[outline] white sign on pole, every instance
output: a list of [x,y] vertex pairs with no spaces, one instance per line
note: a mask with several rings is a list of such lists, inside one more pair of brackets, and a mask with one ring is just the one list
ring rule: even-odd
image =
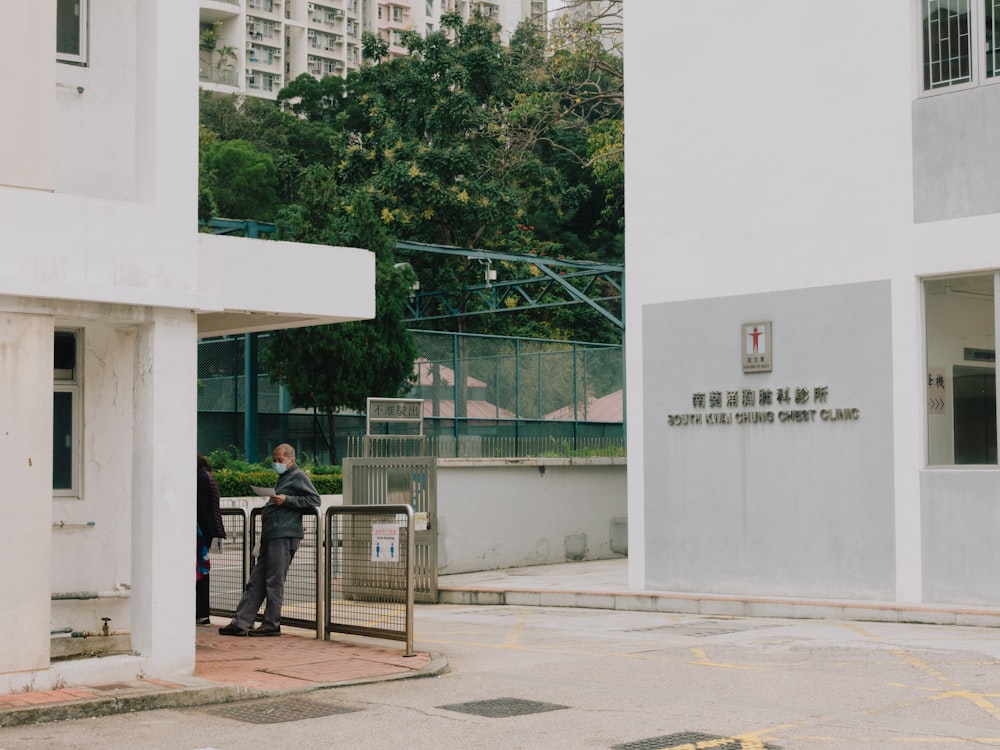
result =
[[399,527],[395,525],[372,525],[372,543],[371,562],[399,562]]

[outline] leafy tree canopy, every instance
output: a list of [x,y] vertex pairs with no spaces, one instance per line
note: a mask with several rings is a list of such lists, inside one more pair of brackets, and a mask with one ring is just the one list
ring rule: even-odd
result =
[[[245,218],[274,218],[282,227],[282,238],[341,245],[367,241],[373,229],[360,230],[372,220],[387,237],[427,243],[618,262],[622,259],[623,172],[621,168],[623,89],[620,51],[608,46],[592,13],[567,16],[550,43],[530,24],[522,24],[507,46],[500,43],[497,24],[477,16],[466,24],[457,13],[443,16],[440,32],[406,36],[409,55],[389,58],[388,46],[374,35],[363,36],[364,66],[346,78],[300,76],[280,92],[277,103],[205,95],[202,102],[203,143],[241,141],[272,160],[275,200],[269,211]],[[621,333],[580,305],[568,309],[456,319],[449,324],[458,329],[606,341],[619,339]],[[482,267],[473,261],[416,253],[385,261],[408,260],[425,290],[455,290],[482,282]],[[216,169],[205,168],[205,205],[232,206]],[[215,144],[203,148],[203,168],[219,159]],[[510,278],[524,277],[525,267],[499,269]],[[619,2],[578,4],[582,6],[621,8]],[[258,163],[240,146],[247,168]]]

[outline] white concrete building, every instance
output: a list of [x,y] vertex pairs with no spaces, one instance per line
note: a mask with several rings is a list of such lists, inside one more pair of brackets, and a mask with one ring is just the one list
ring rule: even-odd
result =
[[[193,45],[199,10],[198,0],[61,0],[11,5],[1,38],[9,57],[20,62],[7,79],[10,106],[0,128],[0,222],[5,226],[0,273],[0,439],[5,481],[0,529],[0,596],[4,603],[4,648],[0,650],[0,693],[95,680],[191,674],[194,665],[193,544],[195,524],[196,348],[198,337],[367,318],[374,316],[374,256],[365,250],[288,244],[197,234],[196,208],[198,107],[194,55],[175,54],[185,38]],[[131,655],[54,662],[51,636],[67,631],[98,632],[105,626],[128,639]],[[55,29],[59,53],[51,47]]]
[[303,73],[321,77],[328,75],[342,76],[359,69],[362,61],[362,32],[375,33],[388,43],[390,56],[407,54],[403,35],[411,30],[423,35],[440,30],[441,15],[457,11],[466,22],[477,13],[500,22],[504,41],[508,39],[522,20],[535,17],[543,24],[548,0],[312,0],[200,0],[200,22],[203,44],[199,54],[199,80],[203,88],[224,93],[243,93],[256,97],[274,99],[282,87]]
[[627,239],[630,582],[633,586],[695,592],[970,605],[1000,603],[1000,471],[997,464],[996,338],[1000,284],[1000,153],[996,136],[1000,115],[1000,4],[994,0],[847,0],[838,4],[782,1],[701,3],[666,0],[626,6],[628,233]]

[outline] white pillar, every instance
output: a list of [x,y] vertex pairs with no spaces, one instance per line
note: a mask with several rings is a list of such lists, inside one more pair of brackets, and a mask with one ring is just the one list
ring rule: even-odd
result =
[[52,508],[53,322],[49,317],[8,313],[0,313],[0,453],[3,457],[3,490],[0,494],[0,566],[0,599],[3,603],[3,626],[5,647],[0,648],[0,674],[40,669],[48,667],[50,643]]
[[190,674],[194,667],[194,610],[196,517],[197,361],[197,335],[195,315],[186,311],[160,311],[153,323],[140,327],[136,349],[136,377],[134,391],[132,566],[132,648],[148,659],[147,675]]

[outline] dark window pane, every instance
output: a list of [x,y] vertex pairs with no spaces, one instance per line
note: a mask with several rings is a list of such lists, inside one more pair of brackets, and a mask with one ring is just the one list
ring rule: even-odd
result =
[[57,0],[57,52],[62,54],[75,55],[81,54],[81,29],[80,6],[79,0]]
[[954,366],[954,440],[956,464],[997,464],[997,438],[995,372],[992,368],[983,368],[964,366]]
[[54,369],[63,373],[69,373],[64,377],[72,378],[76,360],[76,335],[71,332],[56,332],[54,339]]
[[54,393],[53,412],[53,489],[72,489],[73,461],[73,392],[58,391]]

